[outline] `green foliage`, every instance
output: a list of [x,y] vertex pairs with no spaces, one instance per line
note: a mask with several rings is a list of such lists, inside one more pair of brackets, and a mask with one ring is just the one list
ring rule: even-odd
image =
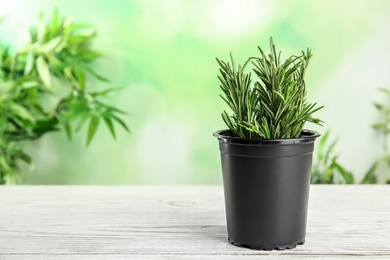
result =
[[380,88],[379,91],[380,91],[386,95],[386,97],[387,101],[385,103],[381,103],[375,102],[373,104],[379,113],[380,117],[381,117],[381,121],[372,125],[372,128],[376,130],[378,133],[382,135],[383,139],[383,149],[385,153],[389,152],[388,146],[390,130],[390,89]]
[[[316,149],[317,157],[313,165],[311,177],[311,184],[353,184],[357,183],[364,184],[378,184],[378,175],[377,170],[379,165],[386,162],[390,167],[390,155],[384,156],[374,161],[370,167],[364,175],[362,180],[360,182],[356,182],[353,173],[349,171],[339,162],[336,154],[334,150],[337,143],[336,140],[329,143],[329,139],[330,131],[328,130],[321,138]],[[390,183],[389,179],[386,183]]]
[[343,167],[338,160],[337,156],[334,151],[337,142],[336,140],[329,142],[329,136],[330,132],[328,129],[319,141],[316,151],[317,157],[313,165],[311,177],[311,184],[351,184],[355,183],[355,181],[352,173]]
[[[372,128],[380,134],[383,138],[383,155],[373,163],[367,175],[365,176],[364,183],[373,183],[377,181],[377,175],[376,171],[379,165],[381,165],[386,168],[390,170],[390,156],[389,145],[390,123],[390,89],[381,88],[379,89],[386,97],[386,102],[382,103],[375,102],[373,103],[379,114],[381,118],[380,122],[373,124]],[[390,180],[387,180],[387,183],[390,183]]]
[[374,184],[378,183],[378,178],[376,172],[376,170],[378,166],[378,160],[374,162],[367,172],[363,178],[361,182],[361,184]]
[[[329,136],[329,132],[328,130],[320,140],[317,149],[317,159],[313,166],[311,178],[311,182],[315,184],[324,184],[343,183],[350,184],[355,183],[352,173],[346,170],[338,161],[334,151],[334,148],[337,142],[335,140],[328,145]],[[386,101],[383,103],[374,102],[373,104],[378,111],[381,118],[380,122],[373,124],[372,128],[380,134],[383,138],[383,155],[379,158],[375,160],[364,175],[363,179],[360,182],[360,184],[375,184],[379,182],[378,177],[381,173],[378,173],[379,166],[390,168],[390,153],[389,149],[390,119],[390,89],[381,88],[380,91],[386,95]],[[390,179],[385,182],[390,185]]]
[[[233,112],[233,115],[229,115],[225,110],[222,114],[222,118],[231,131],[234,136],[246,138],[262,138],[267,139],[290,138],[295,138],[299,137],[306,121],[321,125],[322,121],[318,118],[314,118],[313,114],[323,107],[316,107],[316,103],[310,103],[306,100],[305,73],[312,55],[310,49],[298,56],[292,56],[283,62],[281,59],[281,52],[277,52],[271,37],[270,44],[271,53],[267,56],[259,46],[260,57],[250,57],[245,64],[236,66],[233,57],[231,55],[231,63],[222,61],[217,58],[217,61],[220,67],[220,74],[218,78],[221,84],[220,86],[224,94],[222,98]],[[253,71],[258,78],[252,85],[251,72],[247,73],[244,70],[250,61],[253,66]]]
[[[88,146],[96,133],[100,121],[104,121],[115,139],[114,122],[122,126],[128,132],[128,127],[118,115],[124,112],[101,101],[112,89],[108,89],[98,92],[91,92],[86,81],[88,74],[102,81],[107,81],[106,79],[91,69],[91,63],[102,55],[91,47],[96,32],[93,27],[74,23],[72,18],[64,18],[59,16],[56,9],[51,20],[47,23],[41,13],[37,25],[30,27],[27,42],[21,50],[11,53],[8,47],[0,46],[0,183],[12,183],[17,181],[19,172],[18,162],[23,161],[30,164],[31,159],[23,150],[23,140],[34,140],[51,131],[64,130],[70,139],[73,132],[78,131],[85,123],[89,122],[86,145]],[[47,100],[55,98],[55,105],[48,104]]]

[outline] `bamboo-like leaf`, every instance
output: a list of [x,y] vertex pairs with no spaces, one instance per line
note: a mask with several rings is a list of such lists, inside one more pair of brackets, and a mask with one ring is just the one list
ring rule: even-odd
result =
[[126,112],[115,107],[108,105],[96,100],[95,103],[100,106],[108,112],[111,113],[111,112],[115,112],[121,114],[126,114]]
[[92,115],[90,121],[88,129],[87,136],[86,147],[88,147],[94,136],[98,127],[100,119],[98,116],[94,115]]
[[101,57],[104,55],[101,53],[96,51],[90,50],[86,50],[82,52],[79,57],[85,62],[90,62],[94,60],[99,57]]
[[376,102],[373,103],[373,104],[379,111],[383,111],[384,110],[384,106],[383,105]]
[[337,170],[339,171],[343,178],[346,184],[354,184],[354,179],[352,174],[341,166],[341,165],[336,162],[334,164]]
[[387,94],[390,98],[390,89],[384,88],[379,88],[378,90],[384,93],[385,94]]
[[[113,88],[108,88],[102,91],[96,92],[91,92],[91,95],[94,96],[105,96],[111,92],[116,91],[123,89],[124,88],[116,87],[111,87]],[[123,112],[122,110],[121,112]]]
[[374,124],[373,123],[372,128],[377,130],[386,131],[387,129],[387,124],[383,123],[376,123],[378,124]]
[[58,8],[55,8],[53,14],[52,22],[51,25],[50,38],[53,38],[57,31],[59,27],[60,23],[59,24],[59,19]]
[[32,51],[29,51],[26,56],[26,64],[24,70],[24,75],[28,75],[31,71],[33,68],[35,59],[34,55]]
[[21,118],[22,118],[31,122],[35,122],[35,119],[30,113],[27,109],[17,103],[12,103],[9,108],[10,108],[10,110]]
[[36,67],[39,75],[42,81],[47,88],[51,88],[51,81],[50,74],[50,70],[48,65],[42,56],[38,56],[36,60]]
[[32,160],[30,156],[22,151],[17,151],[14,153],[15,157],[16,157],[21,160],[28,164],[31,164]]
[[125,122],[115,115],[113,114],[111,114],[111,118],[115,120],[118,123],[129,133],[131,132],[129,128],[128,127]]
[[85,76],[84,72],[80,69],[76,69],[76,77],[80,90],[84,91],[85,89]]
[[71,26],[74,20],[74,18],[72,17],[68,17],[64,20],[63,24],[64,28],[67,28]]
[[116,136],[114,126],[112,122],[112,121],[109,116],[105,115],[104,114],[103,118],[113,138],[116,139]]
[[85,29],[79,32],[78,34],[79,36],[90,37],[94,36],[96,33],[96,29],[92,28],[87,28],[89,29]]
[[8,162],[7,162],[3,156],[0,156],[0,168],[4,170],[5,171],[11,171],[12,169]]
[[78,124],[75,129],[75,132],[78,132],[86,122],[88,120],[88,116],[87,116],[83,114],[82,114],[78,117],[79,119]]
[[[319,160],[322,160],[324,155],[323,150],[325,149],[325,145],[328,139],[330,132],[331,131],[327,130],[320,139],[318,144],[319,148],[320,148],[318,152],[317,152]],[[336,144],[337,141],[333,142]]]
[[72,132],[71,127],[69,123],[65,123],[67,124],[64,124],[64,127],[68,140],[72,140]]
[[39,18],[36,29],[37,31],[37,38],[39,42],[43,43],[45,41],[46,31],[46,25],[44,20],[44,16],[42,12],[41,12],[39,16]]
[[370,184],[377,183],[377,176],[375,175],[376,169],[378,165],[378,161],[374,162],[370,168],[364,176],[362,182],[361,180],[361,184]]
[[60,44],[62,42],[63,38],[62,36],[57,36],[39,47],[38,49],[40,52],[47,53],[51,52],[57,48]]
[[106,78],[100,75],[90,68],[85,66],[81,65],[83,68],[84,69],[87,71],[96,78],[100,80],[105,82],[109,82],[110,81]]

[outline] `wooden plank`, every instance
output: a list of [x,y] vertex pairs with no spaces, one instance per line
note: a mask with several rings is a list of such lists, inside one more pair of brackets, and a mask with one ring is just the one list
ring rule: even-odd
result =
[[369,186],[343,186],[332,185],[328,186],[312,186],[311,193],[306,244],[293,250],[277,251],[256,251],[232,246],[227,242],[223,198],[222,186],[28,186],[0,187],[0,259],[50,259],[54,257],[60,259],[125,259],[129,257],[140,259],[203,259],[209,257],[213,259],[236,259],[239,255],[251,260],[260,256],[279,257],[286,259],[325,259],[329,257],[333,259],[351,259],[357,256],[364,256],[373,259],[390,259],[390,186],[381,185]]
[[23,260],[38,259],[42,260],[57,259],[68,259],[77,260],[82,259],[93,260],[120,259],[118,260],[126,259],[157,260],[155,259],[170,260],[202,260],[206,259],[221,260],[230,260],[243,259],[248,260],[286,259],[297,260],[301,259],[306,260],[312,259],[317,260],[354,260],[358,259],[381,260],[385,260],[390,258],[383,256],[359,256],[349,255],[335,256],[291,255],[274,255],[270,254],[252,255],[221,255],[217,256],[213,255],[157,255],[150,256],[142,255],[118,255],[114,254],[108,255],[60,255],[55,255],[46,256],[38,255],[33,255],[23,256],[19,255],[15,256],[8,256],[10,255],[0,257],[1,260]]

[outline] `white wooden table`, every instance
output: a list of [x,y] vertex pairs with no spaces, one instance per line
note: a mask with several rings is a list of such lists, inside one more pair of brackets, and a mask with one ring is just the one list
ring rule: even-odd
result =
[[0,259],[167,259],[330,259],[355,259],[357,255],[372,259],[390,259],[390,186],[340,186],[312,186],[311,189],[306,244],[293,250],[275,251],[258,251],[232,246],[227,241],[222,186],[34,186],[0,186]]

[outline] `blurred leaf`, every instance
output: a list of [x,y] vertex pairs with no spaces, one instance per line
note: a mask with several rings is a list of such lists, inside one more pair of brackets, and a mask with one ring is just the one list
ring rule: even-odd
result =
[[[115,91],[121,90],[124,88],[115,87],[117,88],[113,87],[112,88],[108,88],[102,91],[92,92],[91,93],[92,96],[105,96],[109,93]],[[121,112],[123,112],[122,110]]]
[[63,27],[64,31],[64,34],[69,35],[71,36],[74,32],[74,31],[87,28],[90,28],[91,26],[87,24],[73,24],[75,23]]
[[28,164],[31,164],[31,160],[32,161],[30,156],[25,153],[21,151],[17,151],[15,154],[15,156],[23,161]]
[[110,113],[114,111],[115,112],[121,114],[126,114],[126,112],[117,108],[103,103],[99,101],[96,101],[96,105],[97,104],[105,109],[109,112],[110,112]]
[[57,131],[59,130],[57,126],[58,124],[58,119],[56,118],[46,118],[48,119],[41,120],[37,120],[35,126],[34,124],[33,133],[36,134],[36,138],[37,138],[46,133],[52,131]]
[[346,184],[354,184],[355,182],[352,174],[339,164],[340,163],[334,162],[334,164],[335,166],[342,176]]
[[9,95],[11,91],[13,91],[15,85],[14,81],[9,81],[1,82],[0,80],[0,93],[4,95]]
[[332,163],[330,166],[325,169],[324,176],[325,183],[330,184],[334,183],[335,167],[335,162],[336,158],[333,158]]
[[129,133],[131,132],[129,128],[127,126],[120,118],[112,114],[111,117],[113,119],[116,121]]
[[390,96],[390,89],[384,88],[379,88],[379,92],[380,91]]
[[65,20],[63,26],[66,28],[70,26],[73,22],[74,18],[72,17],[69,17],[65,18]]
[[81,90],[85,90],[85,75],[83,71],[79,69],[75,69],[78,83]]
[[86,122],[88,120],[88,116],[87,116],[83,114],[79,116],[78,124],[75,129],[76,132],[78,132]]
[[35,81],[26,81],[24,82],[23,82],[21,86],[25,89],[29,89],[37,87],[39,87],[39,83]]
[[59,9],[55,8],[53,14],[52,22],[51,25],[50,38],[53,38],[58,29],[59,25],[59,19],[58,10]]
[[58,36],[49,41],[39,47],[39,51],[46,53],[52,52],[55,48],[56,49],[63,39],[62,36]]
[[45,85],[46,87],[50,88],[51,86],[50,70],[48,65],[42,56],[38,56],[38,57],[36,60],[36,64],[37,70],[41,79]]
[[323,147],[327,141],[330,133],[330,130],[327,130],[324,134],[320,139],[319,144],[322,148]]
[[334,154],[334,149],[337,143],[337,140],[336,140],[332,142],[327,149],[323,158],[319,157],[319,160],[323,159],[325,164],[328,163],[329,160],[332,154],[333,152]]
[[115,130],[112,122],[110,118],[109,117],[109,116],[104,115],[103,118],[110,132],[114,139],[116,139]]
[[95,134],[100,121],[98,116],[93,115],[91,118],[90,123],[88,128],[87,139],[86,146],[88,147]]
[[41,43],[43,43],[45,38],[46,30],[46,25],[44,19],[44,14],[41,12],[39,16],[39,17],[36,29],[37,29],[37,40]]
[[90,68],[85,66],[83,66],[83,68],[96,78],[100,80],[105,82],[109,82],[110,81],[106,78],[98,74]]
[[4,157],[0,157],[0,166],[1,166],[0,168],[2,168],[6,171],[11,171],[11,168],[7,161],[6,161]]
[[34,122],[35,120],[35,118],[22,106],[16,103],[12,103],[10,106],[10,110],[14,112],[17,115],[22,118],[31,122]]
[[373,104],[379,111],[383,111],[383,105],[375,102]]
[[374,162],[373,164],[367,172],[363,178],[363,181],[362,179],[361,184],[373,184],[377,183],[377,177],[375,173],[376,169],[378,165],[378,162]]
[[86,37],[91,37],[95,35],[96,34],[96,30],[93,28],[90,28],[82,30],[78,33],[78,35]]
[[72,140],[72,135],[71,126],[67,123],[65,124],[64,125],[65,130],[68,140]]
[[35,62],[34,56],[32,51],[29,51],[27,54],[26,59],[26,63],[24,73],[24,75],[28,75],[31,71],[34,65],[34,60]]
[[376,123],[378,124],[373,124],[372,127],[373,128],[377,130],[386,131],[387,127],[387,125],[383,123]]
[[80,54],[80,58],[81,57],[83,61],[88,62],[94,61],[95,59],[104,56],[99,52],[90,50],[86,50],[84,51]]

